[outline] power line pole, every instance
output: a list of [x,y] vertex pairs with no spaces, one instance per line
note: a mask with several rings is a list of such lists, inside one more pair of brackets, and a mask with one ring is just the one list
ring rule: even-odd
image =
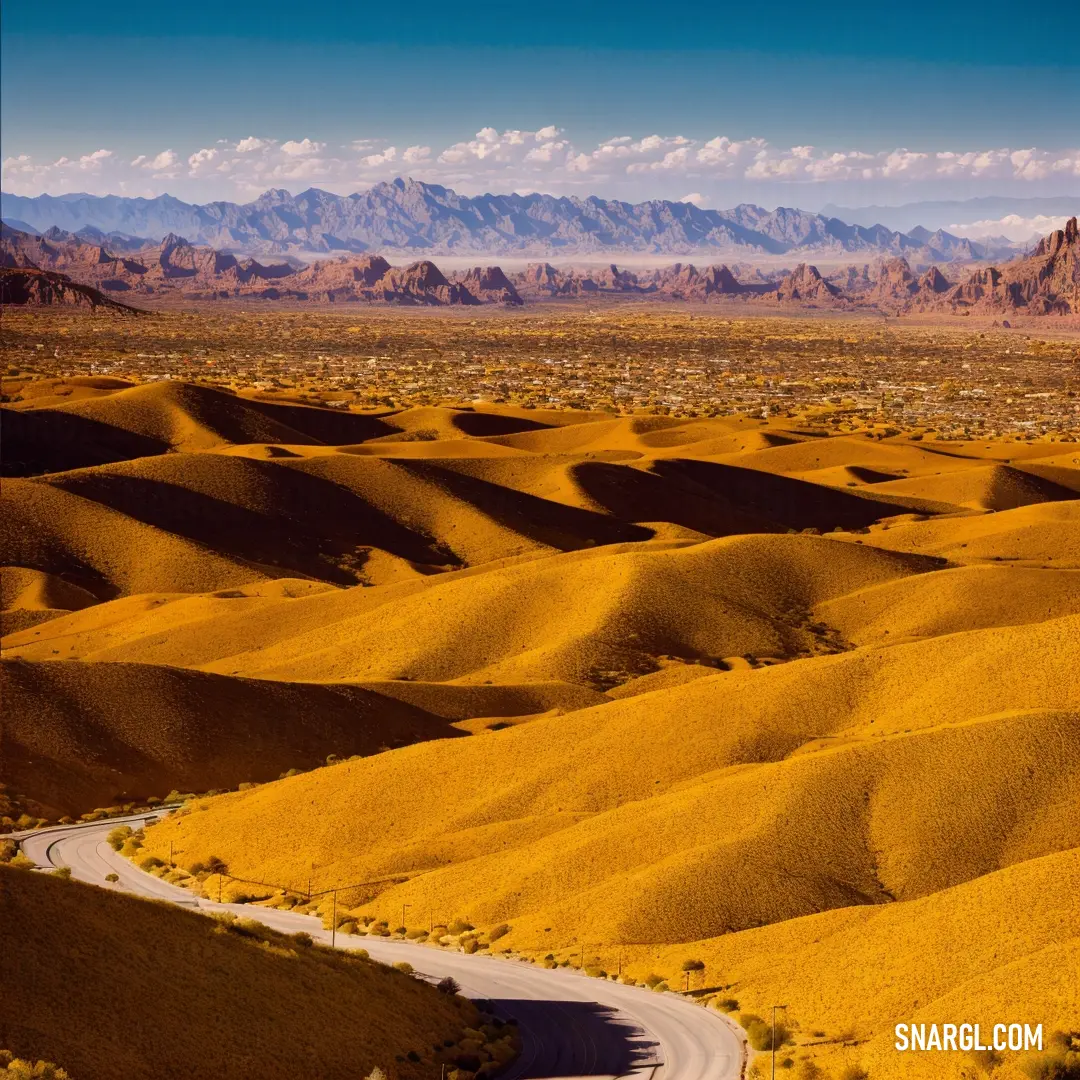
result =
[[332,927],[332,948],[336,947],[336,934],[337,920],[336,916],[337,902],[337,892],[336,888],[333,892]]
[[402,905],[402,916],[401,925],[403,929],[407,929],[406,926],[406,909],[411,905],[404,903]]
[[771,1074],[772,1080],[775,1080],[776,1058],[776,1013],[777,1009],[787,1010],[787,1005],[772,1005],[771,1060]]

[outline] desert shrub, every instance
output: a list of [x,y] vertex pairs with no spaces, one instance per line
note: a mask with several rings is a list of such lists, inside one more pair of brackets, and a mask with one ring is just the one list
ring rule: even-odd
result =
[[407,933],[407,928],[403,926],[400,926],[394,929],[393,933],[401,937],[405,937]]
[[731,998],[724,998],[716,1002],[716,1006],[719,1010],[729,1014],[738,1011],[739,1007],[739,1003],[737,999]]
[[415,928],[408,931],[406,937],[410,940],[417,940],[428,936],[428,931],[419,928]]
[[338,928],[341,933],[349,935],[353,935],[356,934],[358,927],[356,922],[350,919],[347,919],[340,923]]
[[706,968],[704,962],[694,959],[686,959],[681,965],[681,969],[684,973],[702,971]]
[[670,989],[668,984],[666,981],[662,981],[662,982],[652,987],[652,991],[660,993],[666,992]]
[[650,973],[642,980],[645,986],[649,987],[650,989],[665,981],[663,976],[654,973]]
[[228,872],[227,864],[223,860],[216,856],[210,856],[207,861],[205,867],[206,871],[212,874],[224,874]]
[[17,854],[19,849],[18,845],[15,841],[8,838],[0,839],[0,863],[9,863]]
[[469,923],[459,919],[455,919],[447,926],[448,932],[452,935],[459,935],[476,929]]
[[468,938],[463,940],[461,946],[463,951],[467,954],[471,955],[475,953],[479,947],[477,939],[473,938]]
[[510,932],[511,927],[505,924],[500,924],[492,929],[488,935],[488,940],[492,942],[496,941]]
[[116,827],[109,832],[106,838],[109,845],[116,851],[120,851],[126,841],[133,833],[132,827],[124,825]]
[[460,991],[460,985],[453,977],[447,976],[441,980],[437,985],[437,989],[442,993],[449,995],[457,995]]
[[309,933],[302,931],[292,934],[292,941],[299,946],[307,948],[313,946],[313,938]]
[[10,1051],[0,1049],[0,1069],[5,1080],[71,1080],[70,1075],[62,1068],[50,1062],[40,1061],[32,1062],[14,1056]]
[[148,872],[154,869],[165,865],[162,860],[154,856],[148,856],[138,863],[140,869]]
[[59,877],[66,880],[70,880],[73,872],[69,866],[61,866],[51,871],[51,876]]
[[1025,1055],[1020,1062],[1020,1071],[1031,1080],[1080,1080],[1080,1052],[1061,1049],[1054,1047],[1042,1053]]
[[[748,1040],[752,1048],[758,1051],[764,1051],[774,1049],[772,1024],[753,1014],[739,1014],[738,1021],[747,1033]],[[790,1037],[790,1033],[783,1024],[777,1023],[775,1029],[775,1048],[780,1048]]]
[[115,873],[110,873],[105,876],[105,880],[111,883],[115,883],[119,881],[119,876]]
[[392,965],[395,970],[407,975],[412,975],[415,969],[413,967],[408,961],[399,961]]
[[601,967],[593,965],[594,966],[586,966],[585,972],[588,976],[596,978],[607,978],[607,973]]
[[840,1080],[869,1080],[869,1074],[867,1070],[857,1065],[849,1065],[840,1073]]
[[796,1072],[797,1080],[826,1080],[826,1075],[822,1069],[812,1060],[808,1058],[801,1061]]
[[22,853],[18,853],[6,863],[12,868],[23,869],[32,869],[37,865],[34,861]]

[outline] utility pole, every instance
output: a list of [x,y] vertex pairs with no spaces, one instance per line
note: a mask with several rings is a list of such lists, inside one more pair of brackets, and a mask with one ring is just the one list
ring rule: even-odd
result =
[[170,865],[175,867],[174,854],[174,842],[170,839],[170,855],[169,859]]
[[787,1005],[773,1005],[772,1008],[771,1061],[771,1074],[772,1080],[775,1080],[776,1058],[776,1013],[777,1009],[787,1010]]
[[433,909],[429,907],[429,936],[433,931]]
[[406,929],[406,909],[411,905],[404,903],[402,905],[402,915],[401,926]]
[[333,898],[332,921],[332,948],[336,947],[336,934],[337,920],[336,916],[337,902],[337,890],[335,889],[332,894]]

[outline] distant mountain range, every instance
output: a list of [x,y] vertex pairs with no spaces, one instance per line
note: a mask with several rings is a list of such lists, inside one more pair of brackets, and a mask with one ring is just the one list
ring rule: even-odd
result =
[[219,250],[250,254],[405,252],[428,255],[501,255],[555,257],[640,254],[840,256],[846,253],[903,256],[914,265],[1011,258],[1017,251],[1006,243],[978,243],[943,232],[918,229],[905,233],[877,225],[851,225],[835,217],[782,207],[771,211],[746,203],[729,210],[708,210],[689,203],[657,200],[636,204],[597,198],[558,197],[542,194],[461,196],[447,188],[399,178],[346,197],[313,188],[295,196],[282,189],[271,189],[251,203],[214,202],[203,205],[189,204],[166,194],[153,199],[77,194],[29,197],[2,194],[0,208],[4,220],[17,230],[43,232],[55,226],[118,252],[137,250],[172,233]]
[[697,267],[683,263],[637,273],[612,265],[595,269],[560,269],[541,261],[508,276],[499,266],[482,266],[445,275],[427,258],[398,268],[376,253],[346,254],[298,267],[289,262],[267,263],[191,243],[173,233],[146,249],[120,255],[101,243],[55,227],[36,235],[0,225],[0,268],[4,303],[39,305],[65,304],[117,306],[110,297],[153,298],[153,303],[241,300],[328,304],[471,305],[494,303],[513,306],[537,301],[611,298],[707,302],[729,300],[840,309],[868,307],[892,314],[915,311],[1074,314],[1080,312],[1080,241],[1075,217],[1065,227],[1043,238],[1030,255],[1001,266],[947,267],[949,278],[936,266],[917,271],[903,256],[885,257],[823,276],[816,267],[802,261],[795,269],[771,276],[746,264]]

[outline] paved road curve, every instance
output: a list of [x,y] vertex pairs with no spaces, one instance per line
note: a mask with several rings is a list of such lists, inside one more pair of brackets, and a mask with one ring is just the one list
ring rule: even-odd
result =
[[[561,969],[549,971],[529,964],[476,955],[469,956],[408,943],[337,934],[339,947],[367,949],[373,958],[388,963],[406,959],[419,973],[436,980],[450,975],[460,983],[466,995],[494,1000],[501,1015],[517,1018],[525,1047],[506,1080],[639,1077],[648,1080],[739,1080],[744,1052],[740,1033],[724,1018],[678,997],[594,979]],[[21,834],[22,851],[41,866],[69,866],[76,879],[207,911],[231,911],[285,932],[305,931],[326,942],[330,936],[311,916],[204,900],[139,870],[105,843],[106,834],[119,823],[142,824],[154,814]],[[110,872],[120,876],[116,884],[104,882]]]

